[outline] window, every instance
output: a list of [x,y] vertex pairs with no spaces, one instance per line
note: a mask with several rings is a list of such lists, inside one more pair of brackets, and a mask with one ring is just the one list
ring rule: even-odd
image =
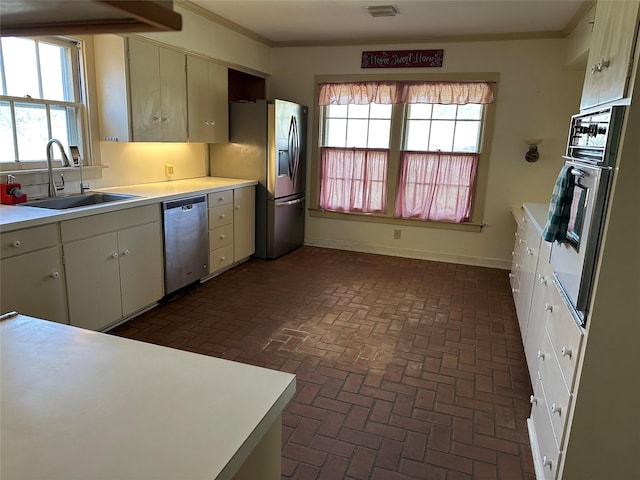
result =
[[[83,98],[80,82],[79,48],[76,42],[54,38],[33,38],[1,37],[0,42],[0,164],[9,169],[41,167],[46,155],[45,148],[49,138],[58,138],[64,146],[77,145],[83,151],[84,137]],[[60,153],[54,148],[54,159],[60,160]]]
[[385,211],[385,203],[387,168],[392,106],[373,104],[363,105],[331,105],[327,107],[324,125],[324,132],[321,151],[321,179],[320,208],[337,211],[371,213]]
[[[493,103],[493,89],[489,82],[382,81],[378,82],[321,83],[319,94],[320,114],[319,156],[320,192],[318,205],[321,210],[354,213],[367,213],[396,218],[458,223],[470,223],[486,116],[486,105]],[[386,202],[394,202],[386,213]]]

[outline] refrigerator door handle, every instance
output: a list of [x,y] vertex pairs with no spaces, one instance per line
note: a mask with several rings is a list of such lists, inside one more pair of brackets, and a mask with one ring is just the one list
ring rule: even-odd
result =
[[288,137],[289,169],[289,176],[293,182],[296,177],[299,164],[300,148],[300,143],[298,130],[296,117],[292,115],[290,124]]
[[304,198],[299,198],[297,199],[284,202],[276,202],[275,205],[277,207],[288,206],[293,205],[304,202]]

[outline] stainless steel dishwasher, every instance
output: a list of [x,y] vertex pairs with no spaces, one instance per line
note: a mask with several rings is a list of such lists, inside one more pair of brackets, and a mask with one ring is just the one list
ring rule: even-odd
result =
[[205,196],[199,196],[163,202],[164,256],[165,254],[165,294],[167,295],[176,291],[183,287],[199,280],[208,274],[208,244],[207,205]]

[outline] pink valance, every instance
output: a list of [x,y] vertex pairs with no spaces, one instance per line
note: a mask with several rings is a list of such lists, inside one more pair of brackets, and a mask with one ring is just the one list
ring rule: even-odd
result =
[[416,103],[449,104],[463,105],[471,103],[476,104],[489,104],[495,101],[491,82],[433,82],[411,81],[384,81],[380,82],[363,82],[325,83],[320,85],[318,105],[324,106],[328,105],[367,104],[372,103],[383,104]]

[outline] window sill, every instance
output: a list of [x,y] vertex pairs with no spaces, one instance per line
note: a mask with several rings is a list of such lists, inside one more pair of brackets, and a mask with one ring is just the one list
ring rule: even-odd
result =
[[397,218],[389,216],[377,214],[348,213],[329,211],[316,208],[308,208],[309,215],[313,217],[366,222],[429,228],[433,228],[473,232],[481,232],[484,225],[476,223],[465,223],[461,224],[446,222],[439,222]]
[[[3,175],[21,175],[26,174],[47,173],[48,170],[46,166],[43,167],[39,166],[34,166],[30,168],[20,168],[16,169],[14,165],[6,164],[2,164],[0,167],[0,173]],[[79,167],[68,167],[54,166],[52,171],[64,173],[66,171],[75,171],[79,170]],[[89,172],[95,170],[101,170],[107,167],[101,166],[95,166],[83,166],[82,168],[83,172]]]

